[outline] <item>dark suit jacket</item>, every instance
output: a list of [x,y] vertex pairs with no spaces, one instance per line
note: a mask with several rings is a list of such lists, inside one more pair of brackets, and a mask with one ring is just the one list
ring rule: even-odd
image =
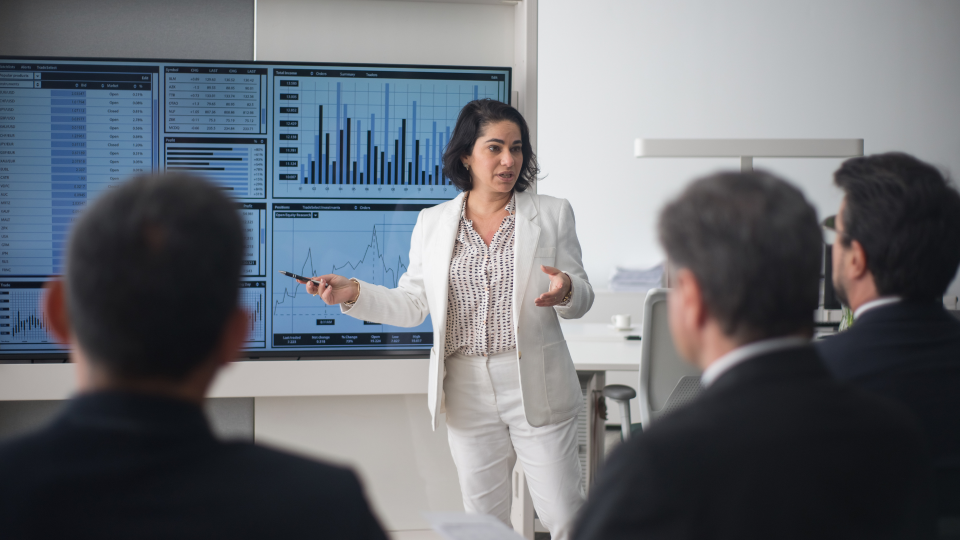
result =
[[0,446],[0,537],[11,539],[99,538],[104,539],[204,539],[305,538],[385,540],[385,536],[368,505],[356,476],[349,471],[245,443],[223,443],[215,439],[199,406],[163,398],[121,393],[98,393],[75,398],[52,424],[36,433]]
[[902,302],[875,308],[864,313],[849,330],[820,341],[817,347],[828,368],[837,378],[869,391],[877,393],[904,404],[916,415],[929,439],[932,456],[938,465],[960,466],[960,321],[945,311],[939,302]]
[[806,346],[754,357],[726,371],[691,404],[665,418],[612,453],[592,490],[575,531],[575,540],[660,539],[860,539],[909,538],[927,532],[931,523],[920,519],[927,491],[927,459],[919,430],[908,414],[893,404],[840,385],[831,379],[812,347]]

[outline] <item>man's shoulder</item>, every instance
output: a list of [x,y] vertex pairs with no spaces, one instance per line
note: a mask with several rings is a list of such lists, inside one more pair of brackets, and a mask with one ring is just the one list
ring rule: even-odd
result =
[[[313,536],[324,531],[334,537],[384,538],[375,517],[371,513],[359,479],[351,470],[247,443],[207,441],[159,450],[138,444],[119,451],[102,438],[85,445],[75,436],[57,440],[30,436],[0,446],[0,502],[8,511],[0,514],[0,526],[25,527],[62,501],[71,501],[73,518],[64,520],[95,523],[110,516],[121,492],[124,507],[143,512],[166,508],[160,522],[171,530],[206,530],[212,528],[229,532],[235,538],[263,537],[272,534],[290,538]],[[106,461],[91,451],[95,447],[113,456]],[[128,528],[131,524],[119,521],[111,524],[117,530]],[[63,440],[70,443],[57,449],[50,444]],[[85,447],[79,456],[71,453],[77,447]],[[58,530],[64,525],[51,525]]]
[[12,472],[26,472],[23,467],[31,463],[48,459],[56,459],[59,454],[65,452],[64,448],[58,444],[62,434],[53,424],[49,424],[39,429],[31,431],[7,440],[0,442],[0,475]]
[[851,360],[851,353],[855,351],[873,348],[875,341],[876,329],[870,324],[857,325],[839,333],[823,338],[815,343],[815,347],[822,360],[829,370],[836,375],[843,370],[844,365]]
[[[738,379],[727,379],[722,387],[710,387],[688,406],[656,421],[648,430],[614,450],[600,473],[598,495],[588,502],[590,512],[581,524],[579,537],[632,538],[641,530],[683,530],[677,537],[704,536],[691,531],[690,524],[703,525],[716,537],[759,537],[756,517],[742,511],[747,506],[769,517],[776,513],[763,510],[776,506],[784,523],[801,518],[815,530],[826,526],[865,525],[852,515],[838,517],[834,510],[853,499],[895,520],[903,499],[911,495],[915,480],[921,477],[926,461],[919,430],[902,409],[830,379],[824,371],[791,377],[786,370],[762,378],[744,362]],[[882,469],[886,484],[878,488],[861,480],[872,477]],[[781,363],[785,358],[770,358],[771,363]]]
[[816,347],[824,363],[835,376],[843,380],[852,380],[909,365],[917,368],[922,362],[934,361],[940,366],[944,360],[954,360],[960,366],[960,355],[955,354],[960,346],[960,322],[939,307],[921,304],[903,303],[875,309],[862,315],[851,328],[817,342]]
[[269,470],[275,473],[288,473],[296,475],[307,475],[313,477],[322,476],[332,480],[337,480],[347,482],[355,481],[355,475],[350,469],[327,463],[316,461],[278,450],[246,442],[225,442],[220,444],[223,462],[228,465],[240,465],[253,464],[262,469]]
[[[319,486],[327,487],[334,486],[349,492],[360,492],[359,481],[350,469],[308,459],[284,452],[246,442],[221,442],[211,440],[191,449],[191,457],[180,459],[174,455],[181,449],[171,448],[168,453],[154,449],[139,453],[134,450],[124,451],[113,448],[108,452],[125,460],[133,469],[153,459],[159,462],[175,461],[199,481],[206,477],[215,483],[218,478],[249,485],[282,485],[286,488],[298,488],[312,490]],[[0,478],[10,479],[20,477],[26,482],[37,476],[36,472],[53,468],[62,472],[74,469],[81,471],[96,461],[98,467],[103,465],[96,455],[96,448],[108,448],[112,443],[101,435],[69,428],[55,422],[39,430],[0,444]]]
[[921,432],[915,421],[900,405],[825,377],[817,380],[729,387],[723,392],[706,392],[688,406],[664,417],[624,447],[615,463],[619,463],[622,474],[641,474],[646,478],[661,477],[679,485],[697,485],[706,477],[734,477],[746,470],[768,470],[777,472],[786,461],[816,477],[818,464],[833,460],[858,459],[862,455],[871,457],[865,461],[900,460],[905,466],[922,459],[924,452]]
[[[693,439],[708,438],[720,443],[736,446],[752,439],[759,441],[777,441],[779,431],[791,435],[804,433],[810,437],[829,437],[835,426],[853,423],[872,429],[882,427],[905,432],[914,431],[916,426],[897,404],[833,380],[818,364],[815,371],[791,376],[785,372],[770,378],[757,377],[738,384],[728,384],[721,388],[709,388],[696,401],[658,421],[649,432],[649,443],[663,448],[668,454],[680,451],[677,447],[690,444]],[[776,363],[781,359],[771,356],[753,361]],[[816,356],[811,354],[806,361],[817,362]],[[759,366],[741,365],[741,371]]]
[[705,460],[712,451],[701,442],[711,437],[711,431],[718,429],[723,430],[723,411],[717,409],[714,401],[707,398],[698,400],[683,408],[675,411],[648,426],[644,426],[642,432],[625,444],[621,445],[611,457],[611,464],[618,463],[623,471],[630,469],[646,469],[668,475],[674,466],[687,470],[706,464]]

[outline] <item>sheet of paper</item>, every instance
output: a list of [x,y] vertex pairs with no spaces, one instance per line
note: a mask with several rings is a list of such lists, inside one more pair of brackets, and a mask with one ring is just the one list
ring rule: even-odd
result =
[[425,516],[435,531],[447,540],[524,540],[522,536],[493,516],[482,514],[450,513],[426,513]]
[[614,291],[623,292],[644,292],[650,289],[662,287],[663,279],[663,264],[661,263],[648,269],[617,267],[610,279],[610,289]]

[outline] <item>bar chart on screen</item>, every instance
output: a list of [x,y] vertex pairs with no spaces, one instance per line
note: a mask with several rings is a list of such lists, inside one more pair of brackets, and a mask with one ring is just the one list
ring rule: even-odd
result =
[[185,172],[202,176],[215,183],[233,197],[242,198],[265,198],[266,172],[266,139],[174,137],[164,137],[164,166],[167,171]]
[[266,347],[265,296],[266,281],[240,281],[239,304],[246,314],[248,319],[246,348],[262,348]]
[[450,199],[458,192],[443,174],[442,156],[463,106],[471,100],[485,98],[508,101],[506,75],[502,72],[414,72],[371,70],[277,70],[274,79],[274,195],[280,197],[406,199]]
[[49,349],[53,350],[64,349],[63,345],[58,343],[48,328],[47,320],[41,308],[45,282],[34,281],[32,282],[0,282],[0,343],[5,349],[14,350],[20,347]]

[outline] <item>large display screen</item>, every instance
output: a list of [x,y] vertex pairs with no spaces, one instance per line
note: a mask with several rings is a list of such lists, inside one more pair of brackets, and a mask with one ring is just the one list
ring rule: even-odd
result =
[[354,319],[306,294],[303,287],[277,270],[306,275],[337,273],[393,288],[406,269],[412,229],[419,211],[454,197],[458,192],[442,174],[442,156],[462,106],[475,98],[490,98],[509,103],[511,68],[202,61],[0,57],[0,359],[64,357],[69,352],[49,334],[41,304],[44,283],[62,272],[67,239],[73,219],[96,197],[134,175],[152,171],[181,170],[205,176],[233,196],[244,221],[247,248],[239,300],[249,315],[250,329],[246,354],[251,357],[332,357],[424,354],[433,344],[430,319],[413,329]]

